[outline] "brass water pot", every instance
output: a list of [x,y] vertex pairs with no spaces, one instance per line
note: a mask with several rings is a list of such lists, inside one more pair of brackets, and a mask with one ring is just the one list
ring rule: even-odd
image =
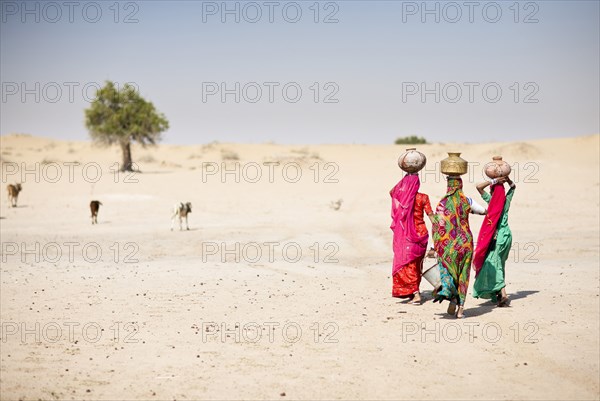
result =
[[448,152],[448,157],[441,161],[441,172],[448,175],[453,176],[459,176],[467,173],[468,169],[468,162],[460,157],[461,152]]

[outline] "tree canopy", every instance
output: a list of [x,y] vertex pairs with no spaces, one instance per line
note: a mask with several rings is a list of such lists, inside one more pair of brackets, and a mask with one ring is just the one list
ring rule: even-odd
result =
[[131,172],[132,168],[130,144],[134,141],[143,145],[153,145],[160,141],[162,132],[169,128],[169,124],[165,116],[157,111],[152,103],[144,99],[132,85],[126,84],[119,90],[112,81],[107,81],[104,87],[96,91],[96,98],[85,111],[85,124],[93,140],[104,145],[120,144],[123,151],[123,165],[120,169]]

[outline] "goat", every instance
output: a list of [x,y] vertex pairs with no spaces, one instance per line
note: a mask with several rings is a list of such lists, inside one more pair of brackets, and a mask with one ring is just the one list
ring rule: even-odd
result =
[[173,227],[176,217],[179,217],[180,230],[182,230],[182,222],[184,217],[186,224],[186,229],[189,230],[188,219],[188,214],[192,212],[192,206],[190,202],[186,203],[181,203],[173,205],[172,214],[172,218],[171,231],[173,231]]
[[91,212],[92,224],[98,224],[97,219],[97,217],[100,205],[102,205],[102,203],[100,201],[94,200],[90,202],[90,208]]
[[22,184],[18,183],[14,185],[10,184],[7,186],[8,196],[9,202],[11,207],[17,207],[17,202],[19,193],[22,189]]

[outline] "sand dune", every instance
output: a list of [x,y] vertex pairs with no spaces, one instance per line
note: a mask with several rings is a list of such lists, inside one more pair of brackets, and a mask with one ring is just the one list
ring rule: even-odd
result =
[[[291,145],[214,143],[190,146],[133,147],[133,155],[141,173],[117,173],[120,149],[99,147],[87,142],[69,142],[23,135],[1,136],[2,184],[23,182],[18,208],[9,208],[5,189],[0,196],[2,251],[0,314],[2,325],[0,399],[426,399],[599,399],[599,254],[600,135],[508,143],[462,144],[447,143],[418,146],[429,157],[421,188],[435,204],[446,191],[438,163],[450,151],[459,151],[471,163],[464,191],[478,199],[475,184],[482,180],[482,166],[497,153],[512,165],[517,189],[509,215],[515,243],[507,267],[507,291],[514,301],[505,310],[469,296],[463,322],[446,318],[444,305],[432,304],[429,284],[422,283],[428,302],[416,308],[391,297],[391,239],[388,190],[402,177],[395,160],[405,147],[390,145]],[[191,201],[190,231],[170,231],[170,208],[178,201]],[[93,198],[102,201],[97,227],[90,224],[89,203]],[[472,232],[477,235],[482,218],[471,216]],[[339,211],[329,205],[342,198]]]

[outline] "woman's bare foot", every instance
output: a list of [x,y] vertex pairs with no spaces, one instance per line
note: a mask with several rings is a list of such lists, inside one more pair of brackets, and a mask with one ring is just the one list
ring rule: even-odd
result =
[[456,313],[456,309],[457,305],[454,301],[450,301],[450,303],[448,307],[447,312],[450,315],[454,315]]
[[498,307],[506,307],[510,306],[510,299],[507,297],[503,297],[505,298],[501,298],[498,303]]
[[501,288],[503,289],[500,292],[498,302],[498,307],[506,307],[510,305],[510,301],[507,295],[505,288]]
[[464,318],[464,306],[459,306],[458,309],[456,316],[459,320],[460,319]]
[[421,305],[421,302],[422,300],[419,292],[416,292],[413,296],[413,297],[409,302],[410,304],[417,305]]

